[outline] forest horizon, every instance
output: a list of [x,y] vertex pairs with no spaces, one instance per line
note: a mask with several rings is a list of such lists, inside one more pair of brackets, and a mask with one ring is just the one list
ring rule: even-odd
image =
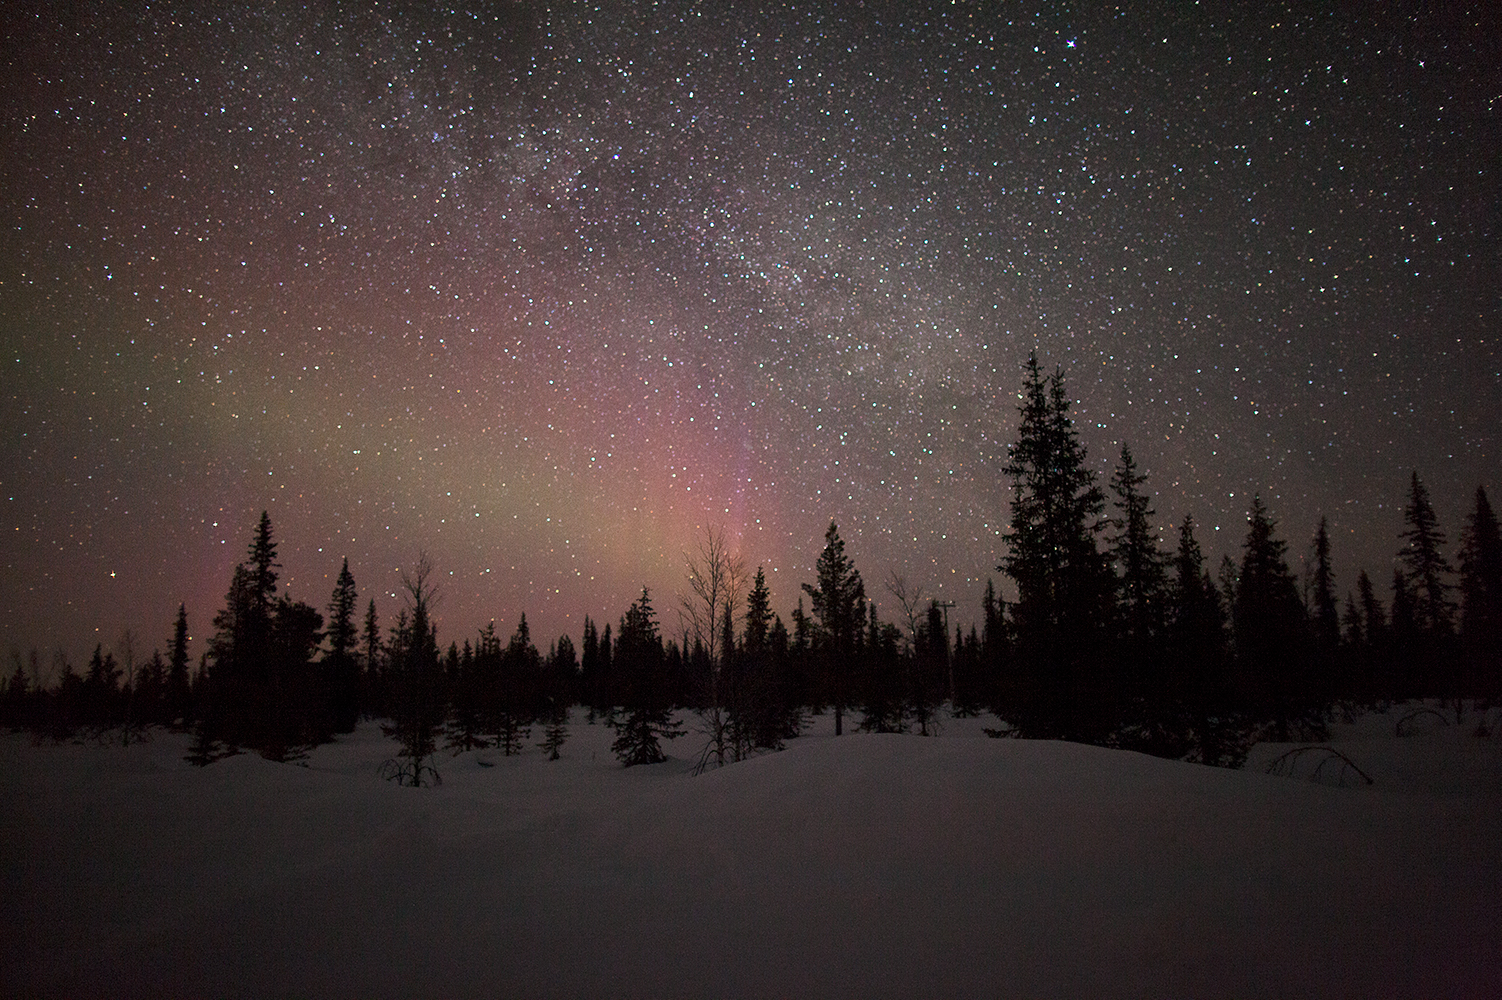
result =
[[[663,625],[665,639],[681,640],[685,631],[675,610],[685,585],[684,572],[693,548],[706,533],[727,534],[724,521],[696,525],[676,553],[663,553],[652,579],[642,577],[614,610],[608,605],[592,611],[538,616],[523,598],[515,607],[471,621],[459,621],[443,612],[451,583],[442,565],[420,543],[407,562],[371,573],[357,562],[351,570],[362,583],[361,601],[375,600],[380,614],[393,616],[402,608],[401,579],[422,557],[431,559],[438,574],[432,618],[452,641],[462,642],[490,624],[506,632],[524,615],[543,636],[581,638],[585,618],[607,623],[643,586],[669,604],[669,614]],[[966,577],[969,595],[947,579],[955,573],[920,557],[918,563],[932,566],[929,578],[910,573],[906,567],[868,567],[867,573],[875,585],[867,598],[880,610],[891,611],[899,603],[884,584],[896,576],[910,589],[923,592],[926,598],[948,604],[955,627],[969,627],[983,620],[982,595],[988,585],[994,585],[999,598],[1009,602],[1017,597],[1017,583],[1000,569],[1006,556],[1005,521],[997,526],[987,525],[997,546],[989,571],[978,579]],[[62,658],[76,666],[96,646],[111,652],[128,630],[135,643],[162,649],[175,616],[169,616],[164,623],[144,622],[137,616],[117,615],[118,627],[98,626],[87,636],[56,635],[42,628],[41,634],[55,635],[51,641],[23,646],[13,643],[6,649],[12,670],[19,656],[41,664],[40,678],[46,683],[53,683]],[[1329,555],[1338,598],[1355,591],[1358,574],[1367,572],[1390,599],[1391,568],[1399,561],[1403,547],[1403,494],[1408,476],[1422,476],[1422,470],[1402,470],[1394,473],[1394,497],[1384,506],[1393,513],[1391,556],[1374,566],[1356,565],[1356,556],[1342,549],[1334,532]],[[1286,546],[1288,562],[1303,586],[1313,571],[1314,537],[1326,512],[1314,513],[1306,538],[1295,534],[1275,497],[1255,489],[1248,495],[1261,505]],[[338,570],[332,563],[350,557],[337,555],[321,575],[306,572],[308,548],[324,553],[327,545],[304,539],[289,539],[279,534],[278,539],[283,552],[291,545],[305,568],[302,573],[282,571],[279,576],[283,593],[296,598],[321,608],[315,586],[333,587]],[[1250,499],[1242,524],[1205,526],[1196,519],[1197,539],[1212,570],[1226,559],[1239,563],[1245,546],[1245,532],[1253,513]],[[810,538],[808,550],[795,566],[802,566],[803,579],[789,579],[780,567],[771,567],[771,593],[772,609],[786,622],[799,599],[801,584],[811,577],[820,542],[817,534]],[[212,588],[173,602],[190,610],[190,653],[196,659],[206,653],[211,635],[207,622],[223,601],[223,582],[216,593]],[[1196,517],[1192,509],[1170,519],[1154,509],[1153,523],[1147,525],[1164,551],[1170,551],[1183,516]],[[1088,428],[1077,428],[1085,469],[1102,486],[1113,472],[1106,460],[1083,445]],[[1464,516],[1437,519],[1437,525],[1455,550]],[[1480,482],[1467,495],[1468,506],[1459,507],[1454,497],[1438,506],[1473,513],[1474,489],[1485,490],[1488,484]],[[1158,500],[1151,468],[1139,468],[1150,505]],[[744,552],[733,535],[728,541],[738,558],[760,567],[754,552]],[[849,536],[849,522],[836,516],[833,520]],[[363,584],[371,574],[382,582],[373,587]],[[1070,404],[1071,423],[1075,424],[1074,403]],[[1360,550],[1380,549],[1380,545],[1367,545]],[[997,476],[1004,479],[1004,471],[998,466]],[[852,554],[860,555],[858,540]],[[169,587],[174,595],[184,591]],[[482,597],[472,603],[486,604]]]
[[44,677],[38,655],[13,652],[4,705],[9,722],[65,736],[80,727],[164,724],[195,730],[197,763],[249,748],[277,760],[294,757],[371,717],[391,719],[387,730],[404,748],[390,776],[423,785],[442,734],[457,751],[494,744],[515,753],[532,725],[547,722],[555,758],[573,705],[581,703],[623,729],[615,748],[626,766],[663,760],[659,740],[683,735],[671,713],[692,708],[711,722],[702,764],[780,748],[799,733],[806,714],[833,710],[837,736],[847,713],[862,730],[928,733],[941,705],[959,714],[993,713],[1005,723],[991,735],[1062,738],[1235,767],[1258,738],[1320,738],[1339,703],[1368,705],[1417,698],[1485,700],[1502,694],[1502,544],[1496,515],[1482,486],[1453,551],[1418,472],[1412,473],[1388,598],[1364,569],[1342,596],[1337,587],[1327,518],[1321,518],[1302,573],[1293,569],[1276,518],[1254,495],[1241,557],[1208,565],[1191,514],[1178,524],[1176,547],[1163,546],[1144,472],[1125,444],[1107,484],[1095,476],[1074,421],[1062,367],[1046,374],[1035,353],[1025,365],[1017,437],[1007,447],[1013,507],[998,572],[1014,584],[1014,597],[986,580],[981,624],[950,620],[953,604],[893,571],[881,582],[863,577],[835,522],[789,616],[777,613],[763,566],[752,569],[724,528],[707,528],[684,558],[685,590],[654,598],[648,585],[614,624],[585,617],[579,636],[534,634],[523,611],[506,643],[494,619],[468,635],[441,637],[433,612],[443,594],[442,572],[425,553],[399,575],[406,602],[391,622],[360,591],[346,559],[323,612],[279,589],[278,538],[265,510],[215,616],[209,648],[193,664],[186,604],[179,605],[168,660],[127,631],[112,651],[97,643],[84,674],[59,653]]

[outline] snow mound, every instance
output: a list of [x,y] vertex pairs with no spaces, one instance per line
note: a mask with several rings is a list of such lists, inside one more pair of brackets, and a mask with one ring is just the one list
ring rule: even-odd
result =
[[24,736],[0,737],[4,787],[0,992],[6,995],[345,996],[1241,996],[1496,995],[1502,991],[1502,739],[1450,741],[1436,755],[1464,756],[1466,781],[1398,787],[1389,764],[1427,741],[1367,739],[1375,785],[1343,790],[1247,770],[1224,771],[1066,743],[906,736],[805,736],[783,751],[692,778],[688,736],[668,764],[621,770],[608,755],[609,730],[577,723],[559,762],[487,751],[437,759],[445,783],[437,789],[400,788],[375,777],[394,747],[370,726],[290,767],[240,755],[199,770],[181,762],[185,739],[160,733],[146,746],[32,746]]

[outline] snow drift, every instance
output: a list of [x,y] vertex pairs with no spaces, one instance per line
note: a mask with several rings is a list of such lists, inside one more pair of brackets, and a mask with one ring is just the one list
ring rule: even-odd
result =
[[1377,783],[1344,789],[1260,773],[1275,748],[1260,746],[1245,771],[1219,770],[1079,745],[977,738],[978,720],[952,721],[945,737],[808,735],[781,752],[692,778],[687,760],[622,770],[609,755],[610,730],[577,722],[560,762],[482,752],[437,760],[445,783],[436,789],[400,788],[375,776],[395,747],[370,726],[295,767],[240,755],[199,770],[182,762],[186,738],[160,733],[146,746],[35,746],[23,735],[0,736],[4,797],[0,991],[7,995],[306,996],[1313,996],[1502,995],[1502,741],[1452,728],[1395,741],[1390,717],[1379,717],[1341,743]]

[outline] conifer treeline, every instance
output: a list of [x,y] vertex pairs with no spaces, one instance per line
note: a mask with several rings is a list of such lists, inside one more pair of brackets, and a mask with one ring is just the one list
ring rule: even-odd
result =
[[1331,542],[1323,517],[1310,543],[1304,578],[1294,575],[1272,514],[1254,498],[1239,562],[1227,556],[1212,577],[1186,515],[1173,552],[1160,549],[1144,474],[1125,445],[1105,490],[1097,483],[1072,422],[1061,370],[1045,375],[1034,356],[1025,367],[1018,435],[1004,470],[1012,487],[1012,513],[999,570],[1016,585],[1016,601],[1004,601],[988,580],[980,626],[950,631],[945,607],[895,577],[885,585],[900,613],[884,621],[834,523],[788,624],[776,614],[760,567],[748,587],[721,534],[707,532],[700,559],[690,559],[681,635],[665,636],[646,588],[613,628],[585,618],[579,651],[565,634],[539,653],[524,614],[504,644],[493,624],[442,648],[429,613],[435,594],[426,557],[403,580],[406,604],[384,633],[372,599],[359,620],[357,587],[346,560],[324,612],[277,594],[276,539],[264,512],[217,616],[208,650],[190,673],[186,608],[179,608],[167,654],[137,660],[128,637],[116,652],[96,648],[84,675],[60,658],[55,685],[42,687],[35,653],[25,664],[18,653],[0,702],[4,723],[62,739],[84,732],[120,731],[128,741],[151,725],[194,730],[193,759],[203,763],[242,749],[285,760],[353,728],[362,717],[380,718],[401,748],[389,774],[413,784],[435,775],[430,757],[484,747],[517,754],[540,727],[544,752],[558,758],[573,705],[616,727],[615,752],[626,765],[662,760],[662,740],[682,736],[675,711],[698,710],[709,738],[700,765],[741,759],[796,737],[807,714],[832,711],[837,735],[850,718],[863,731],[932,733],[942,704],[958,715],[993,712],[1002,722],[993,735],[1069,739],[1218,764],[1237,764],[1255,739],[1320,739],[1332,709],[1416,698],[1502,699],[1502,540],[1485,489],[1478,488],[1452,565],[1428,492],[1413,474],[1387,602],[1364,570],[1341,600],[1331,566]]

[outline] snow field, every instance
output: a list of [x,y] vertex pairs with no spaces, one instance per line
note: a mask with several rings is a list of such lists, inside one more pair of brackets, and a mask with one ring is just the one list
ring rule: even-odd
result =
[[692,733],[667,745],[668,763],[622,770],[608,751],[613,732],[576,714],[562,760],[549,763],[534,746],[517,758],[486,750],[436,760],[443,786],[411,790],[378,779],[377,767],[396,750],[373,724],[291,766],[238,755],[200,770],[181,761],[188,739],[159,731],[147,745],[34,745],[26,735],[0,735],[4,809],[0,813],[0,994],[27,996],[1218,996],[1502,996],[1502,735],[1472,736],[1478,717],[1394,739],[1395,710],[1336,727],[1334,743],[1377,782],[1345,789],[1260,772],[1285,747],[1257,746],[1243,771],[1213,769],[1074,744],[984,739],[985,719],[947,720],[941,737],[833,735],[827,714],[783,752],[691,777],[702,736]]

